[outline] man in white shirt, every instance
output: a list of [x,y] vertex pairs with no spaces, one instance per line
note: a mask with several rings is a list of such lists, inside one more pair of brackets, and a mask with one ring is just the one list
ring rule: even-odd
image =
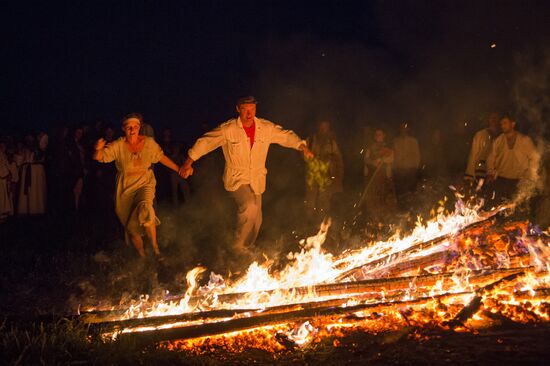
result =
[[538,171],[540,156],[531,138],[516,131],[516,121],[510,117],[503,117],[500,122],[502,134],[495,139],[487,159],[487,180],[491,183],[499,200],[511,199],[516,191],[520,181],[531,182],[535,182],[538,176]]
[[477,132],[474,136],[469,154],[468,161],[464,178],[475,181],[486,177],[486,164],[487,158],[491,150],[492,144],[499,132],[499,117],[497,113],[492,113],[488,116],[487,123],[487,127]]
[[394,139],[394,160],[393,167],[395,186],[396,191],[401,208],[406,208],[408,196],[415,191],[418,177],[418,173],[420,166],[420,151],[417,139],[409,135],[409,127],[407,123],[400,124],[400,135]]
[[275,143],[288,148],[292,148],[303,152],[305,158],[310,158],[314,155],[308,148],[306,142],[298,137],[294,132],[287,130],[267,120],[256,117],[256,100],[252,95],[238,99],[236,108],[239,116],[229,120],[199,138],[188,152],[188,157],[180,169],[182,175],[185,179],[193,173],[192,163],[217,148],[222,147],[225,160],[225,165],[223,181],[225,189],[230,192],[238,207],[238,221],[233,244],[234,253],[245,257],[250,256],[250,248],[256,240],[262,221],[261,197],[265,190],[267,170],[265,166],[269,145]]

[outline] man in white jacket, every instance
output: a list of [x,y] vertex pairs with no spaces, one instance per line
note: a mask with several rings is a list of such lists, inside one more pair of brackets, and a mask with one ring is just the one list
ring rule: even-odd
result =
[[538,178],[538,172],[540,157],[538,152],[531,138],[515,130],[516,121],[509,117],[503,117],[500,122],[502,134],[495,139],[493,143],[492,148],[487,159],[487,180],[492,183],[498,199],[511,199],[515,192],[517,191],[518,183],[523,182],[527,183],[529,182],[534,183]]
[[267,120],[256,117],[256,100],[252,95],[238,99],[236,108],[239,116],[229,120],[199,138],[188,152],[188,157],[180,169],[181,174],[185,179],[193,173],[192,163],[217,148],[222,147],[225,160],[225,166],[223,179],[225,189],[230,192],[238,207],[238,221],[233,244],[234,254],[246,256],[250,254],[250,248],[256,240],[262,221],[262,212],[261,205],[262,195],[265,190],[267,170],[265,166],[269,145],[275,143],[288,148],[292,148],[303,152],[305,158],[310,158],[314,155],[307,147],[306,142],[298,137],[294,132],[287,130]]

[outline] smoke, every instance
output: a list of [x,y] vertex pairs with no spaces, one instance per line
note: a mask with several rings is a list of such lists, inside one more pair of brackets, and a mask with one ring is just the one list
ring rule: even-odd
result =
[[517,113],[531,126],[531,132],[539,138],[545,138],[548,132],[546,124],[550,115],[550,48],[538,53],[533,52],[524,54],[518,54],[515,59],[519,72],[513,90]]
[[545,49],[539,52],[533,51],[528,53],[516,55],[515,59],[518,69],[513,91],[516,111],[520,125],[525,124],[524,128],[534,139],[539,158],[536,171],[532,172],[533,180],[523,180],[520,184],[514,202],[520,204],[530,199],[537,194],[542,193],[535,205],[535,211],[536,221],[544,225],[550,224],[549,215],[550,209],[548,175],[549,163],[548,154],[550,149],[547,124],[550,117],[550,49]]

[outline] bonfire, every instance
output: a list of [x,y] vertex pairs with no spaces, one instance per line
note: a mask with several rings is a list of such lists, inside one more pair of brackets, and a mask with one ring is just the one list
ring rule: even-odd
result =
[[376,333],[392,331],[402,335],[420,327],[472,332],[506,322],[537,323],[550,321],[550,275],[550,257],[549,234],[526,221],[511,220],[508,213],[515,208],[510,205],[483,211],[478,207],[469,207],[458,200],[452,214],[440,209],[428,223],[420,221],[410,235],[404,236],[397,233],[387,241],[366,243],[364,247],[334,255],[322,249],[331,222],[324,222],[317,235],[301,241],[301,251],[287,254],[288,264],[281,270],[275,270],[271,260],[251,264],[243,276],[231,282],[214,273],[210,273],[208,283],[200,285],[199,280],[206,270],[200,266],[187,273],[187,290],[182,294],[167,294],[163,301],[152,301],[146,295],[131,306],[90,311],[81,315],[82,320],[90,324],[91,335],[107,342],[128,339],[143,345],[154,344],[171,349],[185,350],[195,353],[207,352],[214,345],[237,351],[248,345],[274,352],[286,349],[303,347],[329,337],[337,338],[351,331]]

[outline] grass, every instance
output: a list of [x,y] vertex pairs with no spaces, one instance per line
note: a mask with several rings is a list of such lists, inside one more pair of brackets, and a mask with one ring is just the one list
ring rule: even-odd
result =
[[0,327],[0,352],[2,356],[1,363],[7,365],[152,365],[165,364],[182,365],[191,364],[186,358],[184,354],[155,348],[141,349],[129,343],[122,342],[104,343],[88,339],[88,327],[75,320],[61,319],[51,323],[32,323],[25,325],[8,324],[5,320]]

